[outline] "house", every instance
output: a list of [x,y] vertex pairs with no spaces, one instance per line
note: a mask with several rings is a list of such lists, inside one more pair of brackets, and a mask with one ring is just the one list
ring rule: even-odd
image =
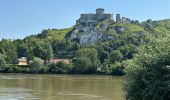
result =
[[68,59],[51,59],[50,58],[49,63],[55,63],[64,62],[66,64],[70,64],[70,60]]
[[28,65],[27,60],[27,58],[26,57],[22,57],[18,59],[18,65]]

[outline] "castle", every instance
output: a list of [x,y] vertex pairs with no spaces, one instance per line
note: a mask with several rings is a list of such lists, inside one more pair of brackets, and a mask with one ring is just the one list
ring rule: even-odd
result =
[[78,19],[76,23],[96,23],[100,21],[108,19],[109,20],[113,20],[113,15],[111,14],[106,14],[104,13],[104,9],[100,8],[96,9],[96,14],[89,13],[87,14],[81,14],[81,16],[79,20]]
[[103,32],[105,30],[109,27],[108,23],[104,23],[100,25],[101,30],[97,29],[96,26],[97,25],[104,20],[107,20],[112,23],[129,23],[129,24],[133,22],[133,21],[128,18],[123,17],[121,18],[120,14],[116,14],[116,19],[114,22],[113,14],[106,14],[103,8],[99,8],[95,10],[97,11],[96,12],[95,14],[91,13],[85,14],[81,14],[80,19],[77,20],[73,30],[72,31],[71,35],[70,33],[70,38],[73,39],[78,39],[80,44],[83,45],[92,44],[96,43],[99,39],[107,38],[108,39],[114,39],[114,38],[110,36],[106,36]]
[[[113,15],[114,14],[105,14],[105,12],[103,8],[98,8],[97,10],[96,8],[96,13],[95,14],[91,13],[85,14],[81,14],[80,19],[76,21],[76,24],[81,23],[81,24],[85,23],[88,24],[86,23],[94,24],[99,22],[103,20],[109,20],[114,22]],[[128,18],[123,17],[121,18],[120,14],[116,14],[116,22],[119,23],[121,22],[126,23],[130,23],[133,21]]]

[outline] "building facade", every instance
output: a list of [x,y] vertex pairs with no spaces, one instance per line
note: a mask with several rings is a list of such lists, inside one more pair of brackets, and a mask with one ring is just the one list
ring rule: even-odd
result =
[[28,65],[27,58],[26,57],[22,57],[18,59],[18,65]]
[[96,23],[102,20],[107,20],[105,19],[112,20],[113,20],[113,15],[111,14],[105,14],[104,9],[102,8],[98,8],[97,10],[96,8],[96,13],[95,14],[91,13],[85,14],[81,14],[80,19],[75,22],[80,23]]

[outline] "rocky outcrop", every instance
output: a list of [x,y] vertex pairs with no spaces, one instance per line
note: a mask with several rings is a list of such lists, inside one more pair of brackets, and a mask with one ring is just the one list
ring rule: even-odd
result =
[[93,44],[97,42],[97,40],[101,39],[102,35],[102,32],[93,28],[83,27],[85,28],[80,29],[82,30],[75,29],[71,35],[70,38],[73,39],[77,38],[78,39],[80,44],[82,45]]
[[[114,26],[114,24],[119,23],[117,24],[123,23],[127,24],[131,24],[133,22],[128,18],[122,17],[121,19],[120,14],[117,14],[116,17],[116,22],[114,22],[112,14],[107,14],[103,11],[105,10],[100,8],[98,9],[96,9],[96,13],[95,14],[91,13],[85,14],[81,14],[80,19],[77,20],[76,24],[71,32],[70,31],[69,38],[79,40],[80,45],[87,45],[96,43],[99,40],[115,40],[115,36],[114,38],[113,34],[123,34],[125,33],[130,29],[125,26],[117,25]],[[140,33],[135,33],[137,37]]]
[[120,26],[116,26],[115,29],[117,32],[118,33],[124,33],[128,28]]

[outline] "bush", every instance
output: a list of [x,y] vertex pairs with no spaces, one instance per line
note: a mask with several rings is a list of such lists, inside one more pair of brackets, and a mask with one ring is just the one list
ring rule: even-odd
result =
[[122,63],[117,62],[113,65],[112,69],[112,73],[111,74],[113,75],[120,76],[124,75],[124,70],[123,72],[124,68],[124,65],[123,67]]
[[6,65],[5,56],[1,54],[0,55],[0,72],[4,70],[4,68]]
[[47,65],[42,67],[41,68],[39,72],[42,73],[48,73],[49,67]]
[[30,67],[30,72],[33,73],[38,73],[40,71],[41,67],[45,66],[44,65],[44,61],[40,58],[35,57],[33,61],[32,59],[29,63]]
[[141,48],[139,51],[139,54],[135,56],[135,57],[131,62],[130,66],[127,68],[127,72],[126,79],[125,88],[126,96],[127,100],[170,100],[170,55],[170,39],[169,41],[170,36],[167,36],[167,37],[156,40],[152,40],[150,44]]
[[121,61],[121,60],[123,57],[122,53],[118,50],[115,50],[111,52],[110,57],[110,63],[113,63],[117,61]]
[[82,58],[75,59],[74,62],[74,66],[72,70],[72,73],[81,74],[94,73],[95,73],[97,69],[95,69],[97,68],[92,66],[92,62],[86,57],[80,57]]
[[65,74],[69,72],[71,68],[70,67],[69,65],[68,65],[63,62],[58,62],[60,63],[50,63],[48,66],[49,70],[48,71],[49,73],[58,74]]
[[15,65],[5,65],[7,66],[3,67],[3,71],[0,72],[7,73],[29,73],[30,71],[29,67],[22,67]]

